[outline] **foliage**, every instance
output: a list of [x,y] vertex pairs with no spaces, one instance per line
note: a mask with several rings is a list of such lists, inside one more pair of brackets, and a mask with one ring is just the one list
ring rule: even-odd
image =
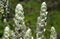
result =
[[[26,20],[29,21],[30,21],[31,25],[30,26],[32,30],[32,33],[35,38],[36,34],[35,36],[36,25],[37,17],[39,16],[40,10],[40,5],[41,3],[33,1],[29,1],[28,3],[22,2],[20,2],[22,4],[24,9],[25,15],[25,22]],[[46,34],[46,39],[49,39],[49,36],[48,35],[50,34],[50,30],[49,32],[51,25],[53,25],[55,27],[57,32],[60,32],[60,11],[57,10],[53,11],[53,10],[49,12],[47,21],[48,23],[48,24],[46,28],[47,29],[46,32],[45,36]],[[15,6],[18,4],[16,3],[20,3],[19,2],[18,0],[10,0],[11,4],[10,2],[11,6],[10,8],[12,9],[11,12],[13,14],[14,14]],[[7,25],[0,20],[0,37],[2,37],[4,30],[5,27]],[[14,22],[9,22],[11,24]],[[10,21],[12,21],[11,19]],[[27,23],[28,22],[26,22],[26,23]],[[4,25],[3,26],[3,24],[4,24]],[[11,28],[12,28],[12,27],[11,26]]]

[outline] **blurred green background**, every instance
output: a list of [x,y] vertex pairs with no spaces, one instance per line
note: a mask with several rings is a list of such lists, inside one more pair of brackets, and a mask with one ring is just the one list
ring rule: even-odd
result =
[[[22,5],[24,9],[24,11],[26,26],[28,22],[29,24],[29,26],[32,30],[32,34],[34,37],[35,39],[36,35],[35,36],[36,33],[36,28],[37,18],[40,14],[40,11],[41,3],[44,1],[48,4],[47,5],[48,16],[46,29],[47,29],[45,34],[45,38],[43,39],[49,39],[50,31],[51,26],[54,26],[58,35],[58,39],[60,38],[60,0],[14,0],[10,0],[10,3],[11,13],[14,18],[15,9],[15,8],[18,3],[22,4]],[[3,23],[0,19],[0,36],[1,38],[4,32],[4,29],[6,25],[7,24]],[[8,22],[11,26],[13,22],[12,20],[13,18],[11,18],[9,22],[8,20]],[[13,29],[12,26],[11,29]],[[4,25],[3,26],[3,24],[4,24]]]

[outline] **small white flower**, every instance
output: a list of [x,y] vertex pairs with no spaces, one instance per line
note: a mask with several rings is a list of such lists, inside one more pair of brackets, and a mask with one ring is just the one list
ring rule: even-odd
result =
[[19,11],[23,11],[23,8],[21,4],[17,4],[15,11],[17,14],[18,12]]
[[44,1],[41,6],[41,11],[46,11],[47,10],[46,3]]
[[28,30],[27,30],[25,35],[24,38],[27,39],[33,39],[32,32],[31,34],[31,29],[29,27]]
[[5,18],[4,20],[5,24],[7,22]]
[[8,26],[5,28],[5,31],[9,32],[9,30],[10,30]]

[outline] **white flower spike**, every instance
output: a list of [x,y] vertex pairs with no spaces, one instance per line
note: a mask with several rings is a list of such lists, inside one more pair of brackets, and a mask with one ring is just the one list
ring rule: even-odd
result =
[[21,4],[17,4],[16,8],[15,9],[15,16],[14,21],[16,26],[15,27],[15,35],[16,39],[23,39],[25,32],[26,28],[24,20],[24,15],[23,8]]
[[35,39],[43,39],[44,37],[44,32],[46,31],[45,27],[47,24],[47,22],[46,21],[48,12],[45,10],[47,10],[47,6],[45,2],[43,2],[41,6],[40,16],[38,17],[37,22],[37,31],[36,36],[37,38]]
[[55,29],[52,25],[51,30],[50,39],[57,39],[57,34]]

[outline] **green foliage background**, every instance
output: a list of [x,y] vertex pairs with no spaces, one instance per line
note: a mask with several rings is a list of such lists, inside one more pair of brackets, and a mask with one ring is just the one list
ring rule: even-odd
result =
[[[32,0],[27,2],[27,3],[23,1],[24,2],[21,2],[17,0],[10,0],[11,8],[12,9],[11,12],[12,14],[16,13],[14,11],[17,4],[20,3],[21,3],[24,9],[24,14],[25,12],[24,16],[25,14],[25,21],[27,24],[29,20],[31,24],[30,25],[31,30],[32,28],[32,33],[35,39],[36,35],[35,36],[36,31],[36,28],[37,18],[40,14],[40,11],[41,3],[37,1],[32,1]],[[60,11],[58,10],[51,10],[53,11],[49,11],[48,16],[47,23],[48,21],[46,28],[47,29],[45,34],[45,38],[43,39],[49,39],[50,31],[51,26],[54,26],[55,27],[57,32],[60,32]],[[6,25],[7,24],[3,23],[0,19],[0,36],[1,38],[4,32],[4,29]],[[12,19],[8,22],[12,25],[13,22],[12,21],[11,23]],[[3,24],[4,24],[4,25],[3,26]]]

